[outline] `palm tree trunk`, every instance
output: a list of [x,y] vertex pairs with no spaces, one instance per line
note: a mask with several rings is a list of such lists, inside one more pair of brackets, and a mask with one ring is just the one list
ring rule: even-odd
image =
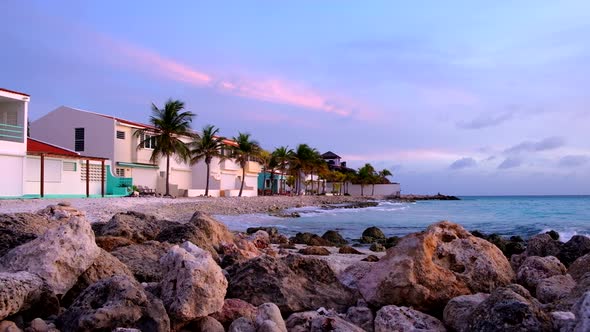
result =
[[[263,178],[262,193],[263,196],[266,196],[266,190],[265,192],[266,188],[266,169],[265,169],[263,174]],[[272,183],[271,185],[271,192],[272,190]]]
[[166,181],[165,196],[170,196],[169,189],[169,182],[170,164],[170,155],[167,155],[166,175]]
[[361,196],[364,196],[364,184],[361,183]]
[[313,168],[311,171],[311,194],[313,195],[314,184],[313,175]]
[[243,170],[242,175],[242,179],[239,193],[238,197],[241,197],[242,195],[245,179],[245,167],[243,167],[242,170]]
[[372,191],[371,196],[375,196],[374,195],[375,184],[373,182],[372,187]]
[[210,171],[210,163],[206,163],[206,170],[207,174],[206,181],[206,185],[205,196],[208,196],[209,185]]

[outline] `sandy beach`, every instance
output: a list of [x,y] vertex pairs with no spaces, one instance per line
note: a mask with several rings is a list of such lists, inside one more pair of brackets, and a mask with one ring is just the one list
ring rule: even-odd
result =
[[253,213],[262,213],[296,207],[358,202],[365,201],[372,198],[364,197],[340,196],[260,196],[256,197],[206,198],[207,197],[188,198],[136,197],[110,198],[85,198],[63,199],[34,199],[0,200],[0,213],[35,212],[49,205],[61,202],[67,202],[78,209],[85,212],[90,222],[107,222],[116,212],[137,211],[153,215],[158,218],[182,222],[188,221],[195,211],[200,211],[213,215],[235,215]]

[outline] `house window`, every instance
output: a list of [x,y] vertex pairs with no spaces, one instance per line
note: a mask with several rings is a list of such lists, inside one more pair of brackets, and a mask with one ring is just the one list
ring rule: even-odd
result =
[[265,183],[264,188],[270,188],[271,186],[271,180],[269,179],[265,179]]
[[63,169],[63,171],[76,171],[77,169],[77,163],[75,162],[66,162],[64,161],[62,165]]
[[156,145],[156,137],[148,134],[144,134],[142,137],[143,144],[143,148],[152,149],[154,149]]
[[117,131],[116,134],[117,139],[123,139],[124,141],[125,137],[125,132],[121,131]]
[[84,151],[84,144],[85,132],[85,128],[75,128],[75,151]]
[[115,172],[118,177],[125,177],[125,169],[121,168],[116,168]]

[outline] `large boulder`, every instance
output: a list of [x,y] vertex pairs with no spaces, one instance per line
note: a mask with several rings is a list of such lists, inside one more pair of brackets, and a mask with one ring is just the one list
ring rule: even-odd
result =
[[322,315],[318,311],[312,310],[314,311],[307,311],[294,313],[289,316],[286,321],[286,326],[289,332],[309,332],[311,328],[311,324],[314,319],[319,317]]
[[392,331],[407,332],[419,331],[446,332],[446,330],[442,322],[435,318],[416,310],[406,307],[400,307],[393,305],[383,306],[377,313],[374,322],[374,332],[388,332]]
[[341,236],[339,232],[332,230],[327,230],[322,236],[323,239],[329,241],[331,244],[335,246],[339,246],[348,244],[348,242]]
[[205,235],[210,240],[212,245],[215,249],[219,251],[221,247],[224,243],[232,243],[234,236],[224,224],[216,220],[210,216],[202,212],[198,211],[193,214],[190,223],[198,227]]
[[254,320],[256,316],[257,308],[251,304],[245,301],[238,299],[225,299],[223,306],[221,310],[211,315],[211,316],[219,321],[224,327],[228,328],[231,323],[235,320],[241,317],[245,317],[251,320]]
[[8,272],[27,271],[35,274],[42,278],[54,293],[60,295],[65,294],[76,282],[78,278],[94,261],[100,254],[100,248],[96,245],[90,224],[84,219],[75,217],[71,219],[65,224],[49,230],[41,236],[32,241],[26,243],[11,250],[3,256],[0,265],[0,269]]
[[161,258],[161,264],[164,269],[164,277],[160,283],[160,296],[175,326],[187,323],[197,318],[204,317],[221,310],[223,306],[227,287],[227,281],[221,269],[214,261],[209,253],[186,241],[180,246],[174,245],[166,255]]
[[569,266],[578,258],[590,253],[590,238],[586,236],[580,235],[574,235],[569,241],[562,245],[561,249],[557,257],[565,266]]
[[126,238],[115,236],[96,236],[95,241],[99,247],[107,251],[107,252],[111,252],[120,247],[131,245],[136,243]]
[[419,310],[442,310],[448,301],[456,296],[488,291],[511,282],[514,277],[514,273],[508,261],[499,249],[490,243],[474,236],[457,224],[444,221],[429,226],[425,232],[411,234],[405,237],[394,247],[390,248],[385,256],[372,265],[371,269],[358,283],[359,290],[365,299],[372,305],[379,306],[390,304],[412,306]]
[[576,317],[576,324],[573,332],[581,332],[590,331],[590,291],[584,294],[575,304],[572,308],[572,310]]
[[173,225],[168,227],[161,231],[159,235],[156,238],[157,241],[170,243],[171,244],[181,244],[188,241],[209,252],[216,261],[220,260],[217,249],[215,249],[207,235],[195,225],[191,223]]
[[290,242],[297,244],[304,244],[312,246],[332,246],[333,244],[332,243],[316,234],[305,232],[303,233],[298,233],[293,237],[289,238]]
[[66,307],[73,302],[78,295],[84,290],[91,285],[102,279],[111,277],[117,275],[124,275],[134,279],[133,273],[129,268],[114,256],[104,250],[101,249],[101,253],[98,257],[88,269],[78,277],[76,284],[62,297],[62,305]]
[[113,277],[102,279],[82,292],[67,310],[58,317],[57,324],[62,331],[109,331],[119,327],[135,328],[145,331],[170,331],[170,321],[162,302],[150,294],[145,292],[138,282],[126,276],[119,275]]
[[326,256],[330,255],[330,251],[327,249],[323,247],[317,246],[308,246],[304,248],[303,248],[298,251],[298,253],[305,255],[315,255]]
[[568,274],[564,275],[555,275],[542,280],[537,283],[535,294],[537,299],[542,303],[551,303],[556,301],[567,296],[576,285],[575,280]]
[[0,214],[0,257],[15,247],[33,240],[44,233],[50,228],[55,228],[63,223],[63,221],[57,221],[46,216],[38,214],[28,213],[18,213],[14,214]]
[[500,287],[494,290],[489,297],[477,306],[467,320],[467,331],[473,331],[490,332],[499,330],[508,332],[517,331],[552,331],[552,324],[550,318],[542,309],[541,304],[535,299],[530,294],[524,287],[516,284],[512,284],[505,287]]
[[524,261],[518,270],[516,277],[517,282],[522,285],[534,294],[539,282],[544,279],[552,276],[565,274],[567,271],[565,267],[556,257],[552,256],[538,257],[540,256],[530,256]]
[[160,220],[151,215],[147,215],[143,213],[133,211],[121,212],[116,214],[104,225],[97,230],[97,236],[114,236],[126,238],[135,242],[139,243],[150,240],[154,240],[161,230],[175,223],[170,221]]
[[467,319],[478,305],[488,298],[490,294],[482,293],[479,293],[471,295],[464,295],[453,298],[447,304],[443,312],[443,320],[446,325],[457,332],[468,332],[469,330],[467,326]]
[[577,259],[570,265],[568,269],[568,273],[575,279],[573,280],[578,280],[582,278],[586,273],[590,272],[590,254],[587,254]]
[[111,252],[111,254],[121,261],[130,269],[137,280],[141,282],[159,282],[163,277],[163,270],[160,264],[160,258],[167,253],[172,245],[155,241],[147,241],[141,244],[135,244],[118,248]]
[[277,332],[287,332],[286,326],[279,309],[274,303],[265,303],[258,306],[257,313],[255,319],[255,323],[259,331],[260,331],[263,326],[269,327],[273,326],[272,330],[277,330]]
[[361,237],[360,242],[363,243],[367,243],[382,242],[386,240],[386,238],[384,234],[378,227],[373,226],[364,230]]
[[48,314],[54,314],[58,312],[59,308],[59,303],[56,297],[49,291],[40,277],[25,271],[12,273],[8,272],[0,272],[0,321],[5,318],[19,312],[34,309],[37,315]]
[[267,302],[275,303],[284,314],[301,311],[315,309],[319,307],[331,308],[342,311],[354,304],[355,298],[351,290],[341,284],[333,271],[325,261],[317,258],[291,254],[285,257],[276,258],[264,255],[245,262],[236,264],[228,268],[229,280],[228,297],[239,298],[255,305],[260,305]]
[[527,247],[524,253],[525,256],[538,256],[542,257],[547,256],[557,256],[561,250],[562,243],[552,238],[550,234],[545,233],[543,234],[539,234],[532,237],[527,241]]

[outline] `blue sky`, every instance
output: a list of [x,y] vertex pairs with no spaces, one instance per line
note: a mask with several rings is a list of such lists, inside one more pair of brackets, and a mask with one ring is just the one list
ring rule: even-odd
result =
[[147,121],[151,101],[161,106],[169,98],[182,99],[195,114],[194,129],[213,123],[230,138],[240,131],[250,132],[267,149],[306,142],[323,152],[330,150],[342,156],[354,168],[371,161],[377,168],[390,168],[406,193],[495,194],[590,194],[590,42],[590,2],[520,1],[516,2],[474,1],[305,1],[287,2],[265,1],[177,1],[166,3],[158,1],[128,2],[116,1],[4,1],[0,2],[0,86],[31,94],[30,117],[34,120],[62,104],[139,121]]

